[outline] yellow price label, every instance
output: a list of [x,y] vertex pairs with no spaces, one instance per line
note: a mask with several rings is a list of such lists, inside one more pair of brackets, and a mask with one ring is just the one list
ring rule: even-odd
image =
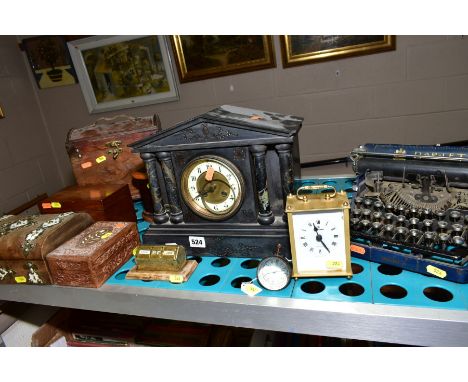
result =
[[26,277],[24,276],[19,276],[15,277],[15,279],[16,283],[26,283],[27,281]]
[[106,160],[107,159],[105,155],[103,155],[101,156],[97,158],[96,157],[96,161],[98,164]]
[[255,285],[256,284],[250,283],[245,282],[241,284],[241,291],[242,291],[248,295],[250,296],[254,296],[262,291],[263,290]]
[[112,234],[112,232],[108,232],[104,233],[100,238],[102,239],[106,239],[109,238]]
[[52,202],[51,205],[52,208],[59,208],[63,207],[61,205],[61,203],[57,202]]
[[184,278],[183,275],[170,275],[169,277],[169,281],[172,283],[180,283],[184,282]]
[[447,274],[445,271],[434,266],[430,265],[429,264],[426,268],[426,269],[428,273],[440,278],[445,278]]
[[328,260],[327,262],[326,260],[326,265],[327,269],[338,269],[342,268],[342,262],[339,260]]

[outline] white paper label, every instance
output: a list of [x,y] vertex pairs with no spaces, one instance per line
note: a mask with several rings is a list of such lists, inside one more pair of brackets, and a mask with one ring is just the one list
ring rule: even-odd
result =
[[250,296],[254,296],[262,291],[263,290],[252,283],[243,282],[241,285],[241,291],[242,291],[248,295]]
[[190,236],[189,235],[189,239],[190,247],[205,248],[206,246],[204,237]]
[[151,253],[151,251],[150,250],[142,249],[140,250],[139,250],[138,254],[143,255],[150,255]]

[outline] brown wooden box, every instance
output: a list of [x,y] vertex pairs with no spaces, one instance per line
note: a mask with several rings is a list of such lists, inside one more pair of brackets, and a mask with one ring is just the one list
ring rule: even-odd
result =
[[161,130],[160,120],[157,115],[146,117],[133,117],[120,115],[113,118],[101,118],[92,124],[84,127],[74,128],[69,131],[66,142],[66,147],[77,183],[83,186],[107,183],[116,184],[128,184],[133,198],[139,198],[139,192],[132,184],[131,173],[144,167],[143,163],[139,155],[131,152],[131,149],[126,145],[147,137]]
[[128,185],[116,184],[101,184],[103,185],[85,186],[73,186],[66,188],[55,194],[41,201],[38,205],[40,212],[45,214],[70,211],[79,212],[86,212],[90,214],[95,221],[136,221],[136,217],[134,208]]
[[20,216],[11,216],[0,220],[0,283],[13,284],[50,284],[51,281],[45,260],[47,254],[91,225],[93,221],[90,215],[83,213],[68,213],[64,214]]
[[47,261],[51,275],[54,284],[68,286],[92,287],[98,288],[120,267],[132,256],[133,249],[139,245],[139,237],[136,224],[128,222],[97,222],[83,232],[48,254]]

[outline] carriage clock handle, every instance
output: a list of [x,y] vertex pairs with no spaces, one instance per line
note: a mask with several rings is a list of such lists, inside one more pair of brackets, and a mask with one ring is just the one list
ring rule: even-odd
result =
[[298,189],[296,193],[296,197],[300,200],[305,201],[303,202],[307,201],[307,195],[300,195],[300,192],[303,190],[309,191],[314,190],[325,190],[329,189],[334,191],[325,194],[325,199],[329,199],[335,197],[336,193],[336,189],[334,186],[323,184],[320,185],[313,185],[303,186]]

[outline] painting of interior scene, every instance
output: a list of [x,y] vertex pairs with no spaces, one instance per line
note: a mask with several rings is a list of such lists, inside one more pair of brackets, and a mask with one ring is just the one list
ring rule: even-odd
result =
[[367,36],[353,35],[306,35],[302,36],[291,36],[290,45],[291,43],[291,54],[292,56],[331,49],[336,49],[348,47],[373,43],[383,42],[385,39],[385,35],[371,35]]
[[106,102],[157,93],[169,92],[170,88],[162,57],[160,45],[157,36],[150,36],[94,48],[86,50],[82,52],[87,71],[92,85],[97,103]]

